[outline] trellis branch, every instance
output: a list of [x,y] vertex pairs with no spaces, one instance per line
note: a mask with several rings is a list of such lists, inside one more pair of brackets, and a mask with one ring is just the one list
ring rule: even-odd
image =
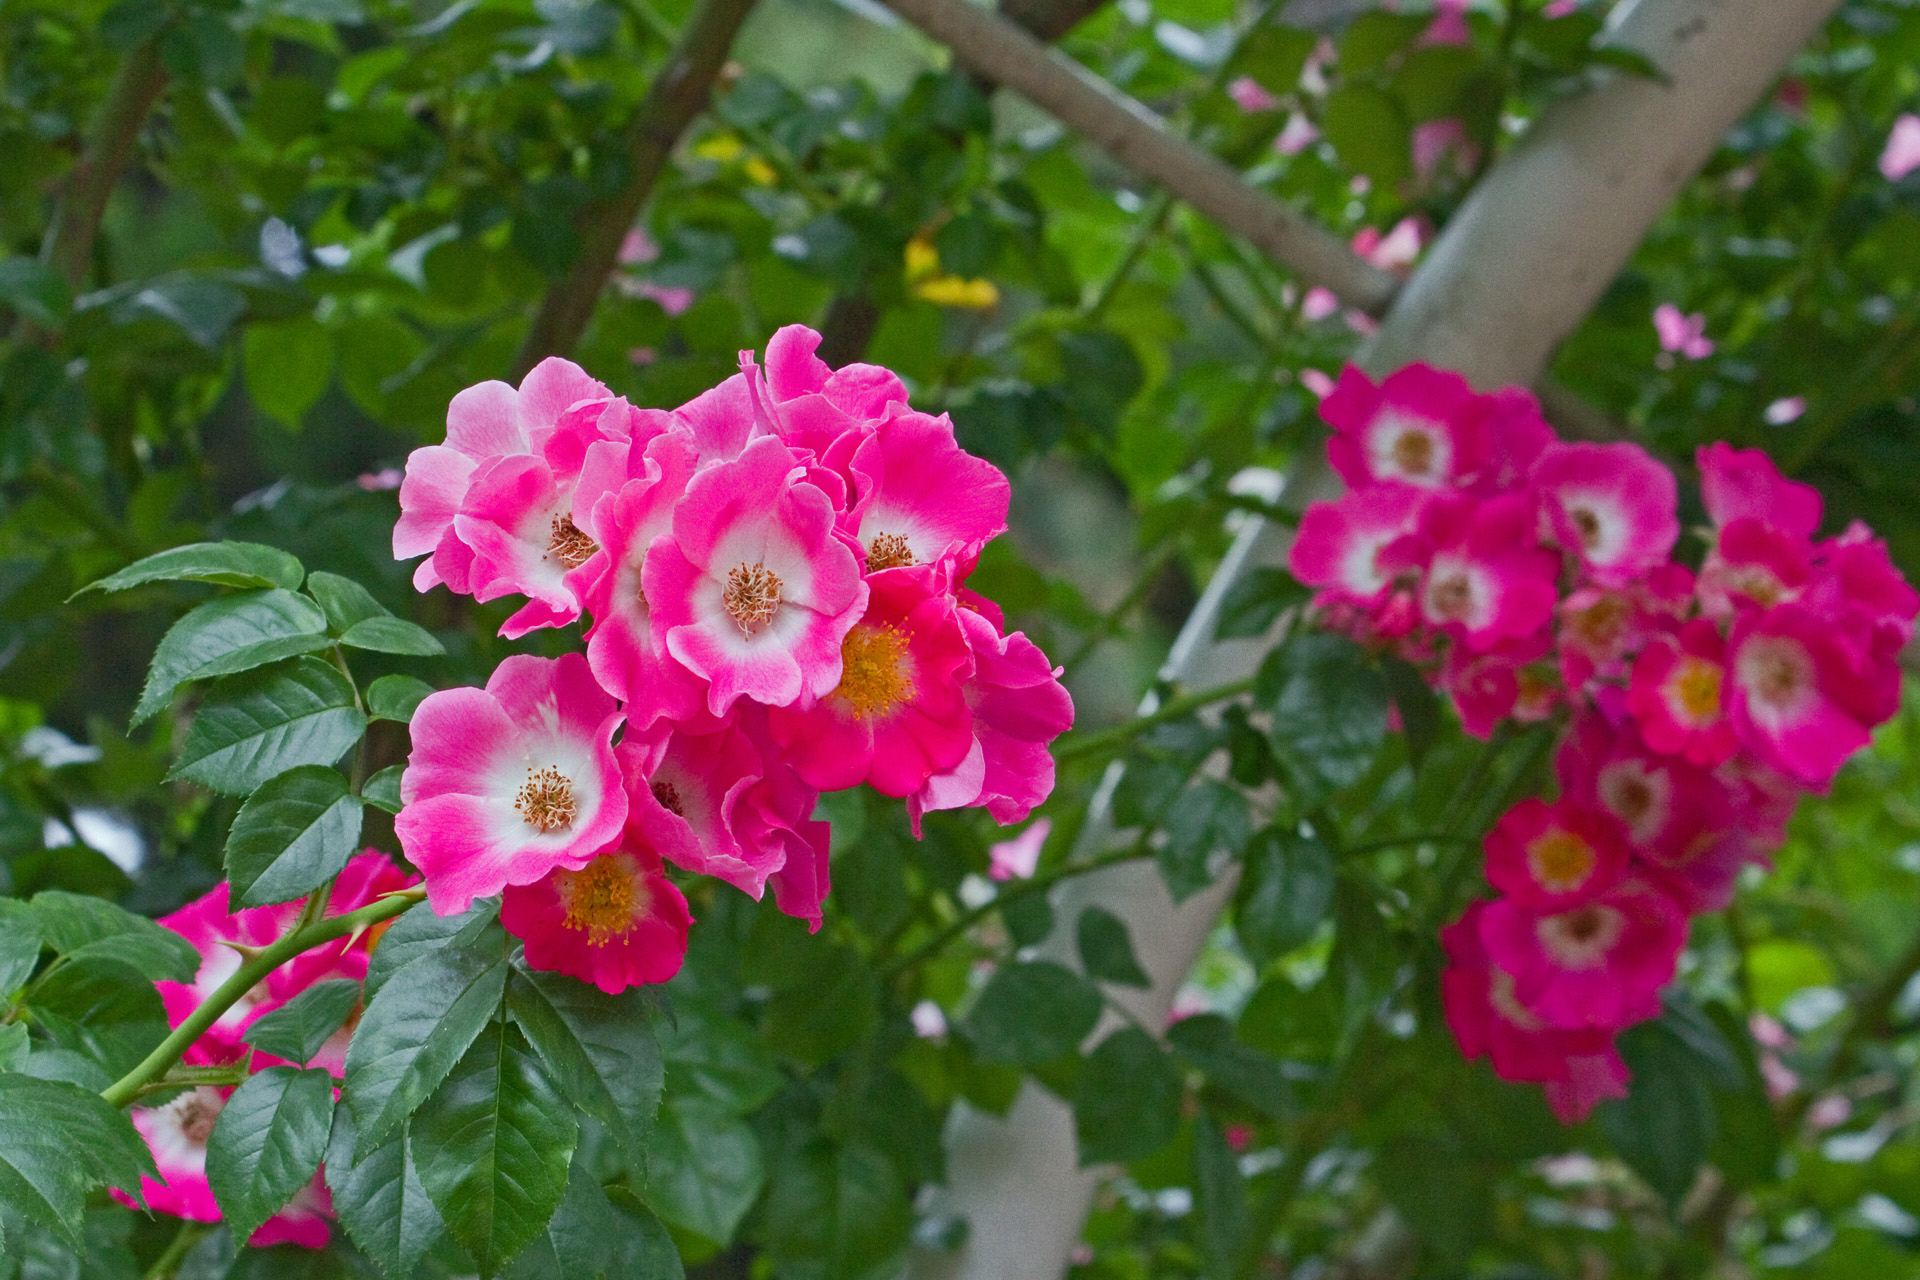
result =
[[565,276],[551,285],[514,360],[513,375],[516,380],[546,356],[568,354],[584,332],[601,295],[618,264],[618,251],[685,131],[706,107],[732,43],[755,0],[701,0],[635,113],[626,133],[631,177],[613,198],[588,206],[577,216],[578,250]]
[[1398,278],[1363,261],[1345,242],[1300,213],[1246,183],[1237,171],[1210,153],[1177,137],[1154,112],[1003,18],[963,0],[885,0],[890,7],[944,45],[970,67],[1024,97],[1108,152],[1116,161],[1171,192],[1231,233],[1241,236],[1312,285],[1324,286],[1350,305],[1368,312],[1382,312],[1397,291]]
[[85,282],[108,197],[131,159],[144,123],[168,80],[154,41],[147,41],[129,52],[120,66],[85,149],[64,181],[58,212],[48,226],[41,248],[41,258],[58,272],[76,290]]

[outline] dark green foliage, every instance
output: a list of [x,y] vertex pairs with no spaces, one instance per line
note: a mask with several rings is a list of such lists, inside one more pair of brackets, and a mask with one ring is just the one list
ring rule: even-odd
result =
[[227,875],[239,902],[253,906],[285,901],[308,893],[338,874],[357,850],[363,815],[362,800],[348,792],[347,780],[336,770],[319,765],[304,765],[277,775],[249,796],[235,817],[226,848]]
[[222,1220],[237,1239],[245,1239],[312,1178],[327,1150],[334,1109],[333,1080],[325,1071],[270,1066],[249,1078],[225,1101],[207,1144],[206,1169],[209,1182],[222,1210]]
[[254,1048],[297,1064],[304,1064],[312,1060],[347,1020],[361,1000],[361,985],[349,979],[330,979],[315,984],[284,1005],[262,1016],[248,1026],[245,1041]]
[[1070,1054],[1092,1029],[1101,1009],[1100,995],[1084,979],[1064,967],[1044,960],[1004,966],[991,977],[966,1021],[965,1032],[976,1053],[984,1062],[1032,1066]]

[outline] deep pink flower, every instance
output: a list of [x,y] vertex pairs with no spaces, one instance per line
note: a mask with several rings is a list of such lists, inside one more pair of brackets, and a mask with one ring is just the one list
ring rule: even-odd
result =
[[1538,549],[1534,541],[1536,518],[1532,501],[1514,494],[1482,501],[1450,495],[1434,501],[1425,511],[1424,533],[1434,547],[1420,593],[1421,616],[1430,625],[1458,639],[1477,652],[1487,650],[1503,640],[1527,637],[1550,621],[1556,601],[1557,557]]
[[492,460],[477,469],[454,522],[454,533],[473,553],[468,585],[477,600],[486,601],[514,594],[529,596],[532,604],[502,627],[502,634],[514,639],[536,626],[565,625],[579,616],[580,604],[567,575],[585,563],[599,547],[583,527],[586,511],[575,511],[574,495],[586,458],[597,444],[625,457],[639,412],[622,400],[586,401],[568,410],[545,436],[537,454],[511,455]]
[[1561,1029],[1538,1017],[1516,997],[1513,977],[1492,965],[1481,939],[1486,903],[1474,903],[1460,919],[1440,931],[1449,962],[1441,977],[1442,1001],[1448,1023],[1468,1060],[1486,1055],[1502,1080],[1546,1084],[1549,1101],[1563,1123],[1578,1123],[1600,1099],[1625,1096],[1626,1069],[1613,1045],[1611,1031],[1603,1028]]
[[1878,163],[1879,170],[1889,182],[1899,182],[1920,166],[1920,117],[1910,113],[1904,113],[1896,118]]
[[985,543],[1004,531],[1010,502],[1010,484],[996,466],[959,449],[949,419],[905,410],[886,420],[854,450],[849,466],[858,494],[845,526],[859,541],[868,574],[899,566],[937,563],[946,559],[971,560]]
[[460,591],[466,591],[454,523],[478,466],[508,455],[537,453],[563,414],[580,401],[608,399],[610,391],[569,361],[551,357],[529,372],[518,390],[499,381],[485,382],[459,392],[449,405],[446,443],[415,450],[409,457],[400,490],[401,515],[392,538],[396,560],[432,553],[415,571],[415,588],[424,591],[443,582]]
[[1768,610],[1748,612],[1736,619],[1727,646],[1727,716],[1740,742],[1765,762],[1816,790],[1825,788],[1846,758],[1868,743],[1871,728],[1889,718],[1898,708],[1899,668],[1890,662],[1877,662],[1857,639],[1837,630],[1831,621],[1800,605],[1786,604]]
[[[141,1177],[140,1188],[146,1210],[197,1222],[216,1223],[223,1218],[205,1173],[208,1138],[233,1089],[198,1086],[157,1107],[135,1107],[128,1116],[151,1152],[160,1178]],[[250,1247],[264,1248],[274,1244],[292,1244],[312,1249],[325,1248],[331,1236],[332,1202],[318,1173],[287,1205],[258,1228],[247,1242]],[[142,1207],[116,1188],[111,1197],[130,1208]]]
[[678,433],[659,436],[639,457],[641,474],[597,500],[586,520],[597,551],[569,575],[567,584],[595,621],[586,636],[588,660],[602,687],[624,703],[630,731],[643,730],[662,717],[684,721],[702,713],[705,692],[699,679],[667,653],[663,635],[655,628],[643,583],[643,570],[649,549],[657,538],[670,532],[675,507],[694,475],[695,458],[690,442]]
[[1803,600],[1810,609],[1836,619],[1861,619],[1869,630],[1885,629],[1903,645],[1913,637],[1915,615],[1920,612],[1920,597],[1891,560],[1884,542],[1874,537],[1865,525],[1856,520],[1839,536],[1819,544],[1815,551],[1814,575]]
[[1469,0],[1435,0],[1435,17],[1416,43],[1423,45],[1451,45],[1466,46],[1471,44],[1471,31],[1465,18]]
[[831,690],[841,678],[841,644],[864,610],[868,593],[851,540],[835,532],[833,503],[821,489],[799,477],[800,460],[779,440],[761,436],[748,445],[737,460],[712,466],[696,475],[673,513],[671,534],[656,541],[646,557],[642,581],[653,619],[674,659],[709,682],[708,703],[713,714],[722,715],[743,695],[767,705],[807,704]]
[[1462,644],[1450,647],[1442,667],[1439,685],[1453,701],[1466,733],[1484,740],[1490,737],[1499,722],[1509,717],[1530,721],[1543,719],[1557,703],[1557,683],[1542,662],[1551,649],[1552,637],[1544,628],[1530,636],[1502,642],[1478,654]]
[[1707,619],[1696,619],[1682,627],[1677,636],[1659,639],[1645,647],[1634,664],[1626,702],[1646,743],[1656,751],[1681,755],[1693,763],[1710,766],[1725,760],[1735,751],[1734,729],[1727,715],[1725,647],[1715,626]]
[[1281,155],[1296,156],[1321,138],[1320,129],[1303,113],[1297,110],[1290,113],[1287,122],[1275,139],[1273,148]]
[[1555,444],[1546,449],[1534,463],[1529,480],[1542,497],[1545,512],[1560,545],[1576,556],[1596,583],[1621,586],[1667,561],[1679,534],[1677,485],[1672,473],[1637,445],[1625,442],[1610,444]]
[[1703,564],[1697,586],[1702,612],[1723,622],[1741,608],[1757,606],[1763,608],[1798,598],[1811,576],[1811,548],[1801,536],[1755,517],[1741,516],[1722,526]]
[[536,969],[560,973],[594,985],[611,995],[635,985],[667,982],[677,973],[684,958],[691,918],[684,896],[662,873],[659,857],[643,847],[627,845],[605,851],[577,871],[559,867],[532,884],[507,887],[499,916],[506,931],[524,943],[527,962]]
[[1560,910],[1533,908],[1503,897],[1488,904],[1481,918],[1480,936],[1493,965],[1513,975],[1515,995],[1521,1003],[1551,1025],[1568,1029],[1594,1028],[1617,1029],[1660,1014],[1659,991],[1672,979],[1686,933],[1685,916],[1667,891],[1643,875],[1632,872],[1608,890],[1579,905]]
[[1375,267],[1406,276],[1417,261],[1425,241],[1430,238],[1431,228],[1422,217],[1410,216],[1400,220],[1384,235],[1375,228],[1363,227],[1351,239],[1351,246],[1356,254]]
[[1722,441],[1699,448],[1696,455],[1704,505],[1715,526],[1724,526],[1739,518],[1752,517],[1802,539],[1810,539],[1821,521],[1822,499],[1813,487],[1783,478],[1768,455],[1760,449],[1735,449]]
[[1522,490],[1537,458],[1558,439],[1544,417],[1536,396],[1523,388],[1507,387],[1477,398],[1475,409],[1480,420],[1486,448],[1486,459],[1473,485],[1474,490],[1489,496]]
[[629,796],[629,844],[646,844],[681,869],[721,879],[758,899],[769,877],[781,867],[786,851],[784,843],[766,839],[765,824],[748,800],[768,774],[764,735],[751,734],[743,720],[748,709],[743,705],[740,716],[705,727],[658,724],[651,734],[629,732],[616,750]]
[[1414,126],[1410,136],[1412,163],[1416,177],[1422,182],[1431,180],[1445,160],[1454,156],[1460,172],[1471,172],[1479,163],[1480,149],[1471,141],[1462,118],[1455,116],[1424,121]]
[[815,355],[822,335],[802,325],[788,325],[777,331],[767,344],[765,366],[767,383],[776,401],[784,408],[795,405],[809,395],[818,395],[856,421],[871,421],[885,418],[897,407],[905,408],[908,396],[900,377],[884,367],[854,362],[834,371]]
[[1608,813],[1623,829],[1637,858],[1665,873],[1664,884],[1689,913],[1721,909],[1730,899],[1739,869],[1762,855],[1742,822],[1734,788],[1711,772],[1677,757],[1653,752],[1639,738],[1630,721],[1613,727],[1598,715],[1578,718],[1555,763],[1565,797]]
[[953,769],[933,775],[908,801],[908,812],[917,834],[924,812],[983,805],[1001,826],[1022,822],[1052,791],[1056,767],[1047,746],[1073,725],[1073,703],[1046,655],[1022,633],[1001,634],[1000,625],[967,602],[971,593],[963,593],[958,618],[974,654],[974,671],[965,684],[966,699],[973,712],[973,744],[966,757]]
[[[1339,297],[1331,291],[1321,286],[1315,286],[1308,289],[1301,301],[1301,313],[1303,318],[1311,323],[1316,323],[1337,313],[1340,309]],[[1323,396],[1330,393],[1324,391],[1316,392]]]
[[1446,486],[1474,474],[1486,459],[1485,432],[1471,386],[1457,374],[1416,363],[1395,372],[1377,385],[1355,366],[1344,367],[1333,392],[1320,403],[1321,416],[1336,432],[1328,445],[1328,460],[1352,488],[1391,479],[1428,488]]
[[1661,303],[1653,312],[1653,322],[1662,352],[1681,354],[1692,361],[1712,355],[1716,345],[1705,336],[1705,316],[1700,313],[1684,314],[1673,303]]
[[770,763],[767,776],[749,795],[750,837],[762,846],[782,850],[780,866],[769,879],[779,911],[808,922],[812,933],[821,928],[823,903],[830,890],[830,823],[812,818],[819,794],[804,783],[792,769],[776,761]]
[[1289,553],[1289,568],[1300,582],[1320,589],[1315,602],[1321,605],[1340,600],[1363,606],[1376,604],[1397,580],[1417,575],[1424,566],[1425,546],[1416,536],[1430,491],[1392,482],[1351,490],[1335,501],[1312,503],[1304,514]]
[[417,709],[411,725],[413,748],[402,782],[403,808],[394,825],[407,858],[425,875],[431,909],[444,916],[464,912],[474,899],[542,879],[555,867],[578,870],[618,837],[629,808],[610,740],[622,719],[613,699],[598,686],[583,655],[571,652],[554,661],[521,654],[504,659],[483,689],[459,688],[432,693]]
[[923,565],[870,572],[868,609],[842,642],[842,676],[837,686],[807,709],[771,708],[769,726],[786,759],[805,782],[821,790],[841,790],[866,782],[886,796],[903,797],[917,791],[932,774],[956,767],[973,744],[972,717],[961,686],[972,665],[972,655],[936,566]]
[[1531,797],[1507,811],[1485,840],[1486,872],[1490,885],[1518,904],[1541,910],[1562,910],[1590,900],[1613,885],[1625,873],[1631,856],[1619,825],[1604,812],[1564,800],[1552,805]]
[[1615,678],[1626,670],[1625,658],[1645,644],[1653,625],[1635,590],[1588,586],[1575,590],[1560,602],[1558,636],[1562,677],[1569,688],[1580,689],[1597,677]]

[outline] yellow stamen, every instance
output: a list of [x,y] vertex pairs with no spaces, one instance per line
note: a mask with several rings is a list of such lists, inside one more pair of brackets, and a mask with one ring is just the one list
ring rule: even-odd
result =
[[568,570],[579,567],[597,551],[598,547],[592,538],[575,526],[571,519],[565,516],[557,516],[552,520],[550,538],[546,556],[557,561]]
[[645,913],[645,894],[623,858],[615,854],[601,855],[579,871],[560,871],[555,874],[555,886],[565,910],[564,927],[587,932],[589,945],[600,946],[625,935],[634,928],[636,917]]
[[1666,684],[1672,700],[1693,724],[1705,723],[1719,717],[1721,707],[1722,669],[1718,664],[1699,657],[1687,656],[1682,658]]
[[1592,873],[1598,861],[1597,853],[1587,841],[1566,829],[1553,829],[1536,838],[1527,847],[1527,857],[1535,879],[1543,887],[1555,892],[1565,892],[1579,887]]
[[1401,431],[1393,443],[1392,454],[1394,462],[1404,474],[1416,476],[1427,476],[1434,465],[1434,449],[1432,439],[1426,432],[1414,430]]
[[908,635],[892,625],[862,625],[855,627],[846,637],[842,645],[843,675],[832,696],[846,703],[857,718],[867,720],[884,716],[913,695],[913,688],[907,667]]

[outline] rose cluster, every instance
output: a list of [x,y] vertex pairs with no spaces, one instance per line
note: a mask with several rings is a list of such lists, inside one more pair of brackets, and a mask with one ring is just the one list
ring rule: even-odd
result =
[[1486,877],[1497,893],[1444,930],[1446,1017],[1468,1056],[1488,1055],[1502,1078],[1543,1084],[1557,1112],[1569,1122],[1624,1091],[1628,1074],[1614,1044],[1620,1029],[1660,1014],[1660,990],[1673,977],[1692,914],[1724,908],[1743,865],[1766,862],[1801,791],[1824,791],[1840,766],[1899,705],[1899,650],[1911,637],[1920,599],[1861,523],[1821,540],[1819,493],[1781,476],[1763,452],[1713,444],[1697,453],[1707,548],[1697,572],[1672,558],[1681,533],[1675,475],[1638,445],[1560,442],[1524,390],[1477,394],[1458,375],[1415,364],[1376,383],[1349,367],[1320,407],[1333,432],[1328,457],[1350,492],[1306,511],[1290,560],[1328,625],[1415,663],[1453,701],[1468,732],[1485,738],[1501,720],[1538,721],[1562,714],[1568,726],[1557,756],[1558,799],[1524,801],[1503,816],[1485,841]]
[[[330,980],[363,981],[383,925],[329,942],[299,955],[273,971],[232,1006],[183,1053],[181,1063],[188,1067],[221,1067],[245,1062],[250,1073],[280,1064],[323,1069],[339,1080],[344,1077],[347,1046],[359,1017],[357,1009],[309,1061],[289,1064],[267,1052],[250,1049],[243,1038],[253,1025],[316,984]],[[149,1210],[203,1223],[222,1220],[206,1171],[207,1145],[215,1123],[234,1090],[229,1086],[197,1085],[160,1106],[133,1109],[131,1119],[152,1153],[160,1179],[142,1178],[141,1192]],[[287,934],[304,907],[301,901],[230,911],[228,885],[223,881],[207,894],[158,922],[192,944],[202,959],[192,983],[156,982],[171,1026],[179,1027],[241,966],[244,957],[270,945]],[[258,1228],[247,1243],[257,1248],[285,1242],[319,1249],[329,1241],[332,1203],[322,1174],[318,1173],[290,1202]],[[326,914],[345,914],[418,882],[383,854],[370,850],[351,858],[333,884]],[[131,1208],[139,1205],[117,1190],[114,1197]]]
[[814,355],[820,335],[792,325],[770,339],[764,367],[742,352],[740,372],[673,411],[635,407],[565,360],[547,359],[516,388],[494,381],[462,391],[449,406],[447,443],[413,452],[401,487],[395,556],[421,556],[415,586],[527,601],[501,629],[510,638],[588,618],[584,655],[506,658],[484,687],[432,694],[416,710],[396,832],[441,915],[504,892],[501,919],[534,964],[615,990],[672,977],[682,961],[691,916],[663,864],[718,878],[757,898],[771,885],[779,909],[818,924],[829,882],[827,824],[812,818],[819,793],[863,784],[905,800],[917,830],[924,812],[982,805],[1001,823],[1019,822],[1053,788],[1048,743],[1071,725],[1072,705],[1049,660],[965,582],[985,544],[1005,529],[1010,487],[997,468],[959,448],[949,419],[911,410],[901,379],[882,367],[858,364],[832,371]]

